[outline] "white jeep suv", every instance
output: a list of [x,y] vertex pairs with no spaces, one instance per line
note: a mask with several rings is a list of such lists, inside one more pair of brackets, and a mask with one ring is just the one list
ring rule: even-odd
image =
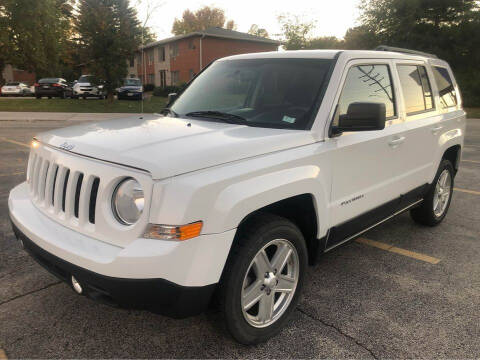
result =
[[266,340],[282,328],[297,305],[305,280],[307,264],[313,264],[317,257],[395,215],[409,209],[414,221],[431,227],[441,222],[448,211],[464,138],[465,119],[458,88],[449,65],[435,56],[397,51],[293,51],[238,55],[218,60],[200,73],[163,113],[76,126],[41,133],[32,142],[26,181],[11,190],[8,207],[16,236],[39,263],[72,286],[76,292],[110,304],[142,308],[177,317],[197,314],[206,308],[215,293],[230,333],[240,342],[250,344]]

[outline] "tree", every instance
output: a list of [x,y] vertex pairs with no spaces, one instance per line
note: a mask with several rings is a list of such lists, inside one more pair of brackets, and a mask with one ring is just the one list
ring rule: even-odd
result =
[[286,50],[292,50],[305,49],[308,47],[309,37],[311,30],[315,27],[315,23],[313,21],[309,21],[303,20],[297,16],[287,15],[281,15],[277,17],[282,30],[284,41],[284,46]]
[[252,24],[249,30],[248,31],[249,34],[261,37],[268,38],[269,36],[269,35],[266,29],[262,28],[261,28],[256,24]]
[[456,74],[462,88],[466,105],[478,105],[480,101],[480,75],[477,69],[480,62],[480,37],[476,35],[480,33],[480,3],[475,0],[362,0],[360,7],[362,13],[360,19],[362,23],[363,40],[369,37],[376,40],[377,44],[383,43],[388,45],[415,49],[436,54],[449,62]]
[[64,58],[70,44],[73,4],[73,0],[2,0],[0,7],[1,28],[0,42],[7,40],[8,46],[0,45],[2,48],[7,47],[6,53],[15,54],[8,59],[12,64],[25,70],[34,71],[38,77],[47,76],[58,76],[61,71]]
[[375,33],[368,30],[369,29],[362,25],[348,29],[344,37],[345,48],[355,50],[355,49],[364,50],[369,50],[373,49],[380,44],[379,40]]
[[225,13],[223,9],[206,6],[194,12],[188,9],[183,12],[181,19],[175,18],[172,28],[172,33],[176,35],[180,35],[198,31],[203,31],[211,27],[224,27],[231,30],[235,29],[237,27],[232,19],[226,23]]
[[134,53],[141,41],[141,34],[142,30],[135,11],[129,4],[129,0],[79,0],[78,12],[75,27],[79,35],[80,54],[90,70],[96,77],[105,81],[105,88],[108,94],[109,101],[113,101],[113,91],[127,75],[127,61]]

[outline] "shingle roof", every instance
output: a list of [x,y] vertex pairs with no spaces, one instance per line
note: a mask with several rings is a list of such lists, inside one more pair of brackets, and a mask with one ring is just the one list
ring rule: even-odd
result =
[[143,47],[148,48],[186,38],[194,36],[204,36],[222,38],[236,40],[249,41],[280,45],[282,42],[275,40],[232,30],[216,27],[212,27],[202,31],[198,31],[182,35],[179,35],[154,42],[148,44]]

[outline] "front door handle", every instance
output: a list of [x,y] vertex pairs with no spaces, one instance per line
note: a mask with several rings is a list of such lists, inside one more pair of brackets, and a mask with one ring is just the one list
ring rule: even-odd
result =
[[404,142],[406,138],[403,136],[401,137],[395,138],[395,139],[390,141],[389,144],[392,148],[396,147]]
[[439,125],[440,126],[437,126],[431,129],[433,135],[436,135],[439,131],[443,129],[443,126]]

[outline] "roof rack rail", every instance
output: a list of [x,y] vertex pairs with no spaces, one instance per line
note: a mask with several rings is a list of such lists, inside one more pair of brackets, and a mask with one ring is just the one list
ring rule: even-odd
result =
[[431,58],[438,58],[438,56],[437,55],[424,52],[420,51],[402,48],[388,46],[384,45],[380,45],[373,50],[378,51],[383,51],[396,52],[415,55],[418,55]]

